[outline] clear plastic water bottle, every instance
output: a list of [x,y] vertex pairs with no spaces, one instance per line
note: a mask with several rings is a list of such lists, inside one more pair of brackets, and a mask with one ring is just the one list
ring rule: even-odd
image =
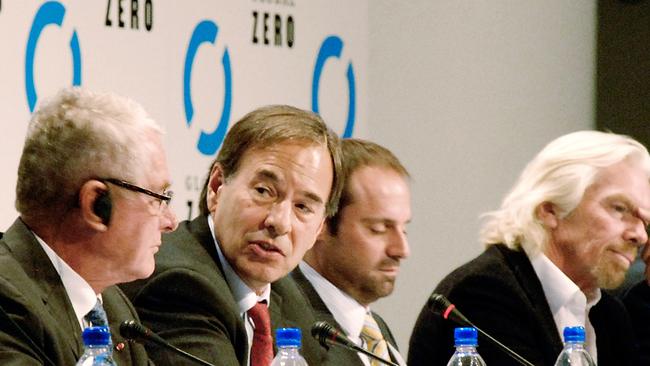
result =
[[564,348],[555,362],[555,366],[562,366],[566,365],[575,366],[595,366],[595,363],[592,358],[584,347],[585,339],[585,329],[581,326],[576,326],[574,327],[565,327],[563,332],[564,340]]
[[272,362],[270,366],[308,366],[306,361],[299,352],[301,345],[301,330],[298,328],[278,328],[276,331],[276,344],[278,348],[278,352]]
[[84,353],[76,364],[78,366],[117,366],[112,357],[112,348],[110,344],[110,339],[111,335],[109,329],[104,326],[88,327],[83,331],[82,336],[85,348]]
[[472,327],[463,327],[459,328],[455,328],[454,335],[456,350],[446,366],[486,366],[485,362],[478,353],[476,348],[478,344],[477,339],[478,334],[476,329]]

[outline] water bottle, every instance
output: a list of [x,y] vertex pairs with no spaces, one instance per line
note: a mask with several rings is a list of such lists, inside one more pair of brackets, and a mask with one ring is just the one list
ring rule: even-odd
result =
[[456,350],[446,366],[486,366],[485,362],[478,353],[476,349],[478,343],[477,338],[478,334],[476,329],[472,327],[463,327],[459,328],[455,328],[454,335]]
[[301,330],[298,328],[278,328],[276,331],[276,344],[278,348],[278,352],[272,362],[270,366],[308,366],[306,361],[299,352],[301,345]]
[[585,339],[585,329],[581,326],[576,326],[574,327],[565,327],[563,332],[564,340],[564,348],[555,362],[555,366],[562,366],[566,365],[575,366],[595,366],[595,363],[592,358],[584,347]]
[[76,364],[78,366],[116,366],[116,365],[112,357],[112,349],[110,343],[111,334],[107,326],[97,326],[95,327],[88,327],[83,331],[82,336],[85,348],[84,353]]

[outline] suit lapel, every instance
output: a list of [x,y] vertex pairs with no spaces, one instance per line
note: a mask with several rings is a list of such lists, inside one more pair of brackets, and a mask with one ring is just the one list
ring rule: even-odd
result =
[[59,276],[49,258],[28,228],[21,219],[17,219],[4,235],[3,239],[8,249],[20,264],[25,272],[33,281],[38,289],[42,300],[42,304],[51,317],[50,321],[58,324],[61,333],[66,335],[65,339],[76,360],[80,357],[82,349],[81,330],[71,303]]
[[[297,267],[292,271],[291,276],[294,280],[310,304],[315,313],[317,320],[324,321],[328,323],[349,336],[336,320],[331,312],[318,294],[315,289],[299,268]],[[361,360],[357,353],[338,346],[330,346],[327,352],[327,357],[332,364],[349,365],[364,366]]]
[[217,265],[223,276],[223,271],[216,248],[216,244],[213,237],[208,224],[208,216],[199,216],[193,220],[188,223],[188,230],[191,234],[210,256]]
[[382,335],[387,342],[391,344],[394,348],[397,348],[396,342],[392,334],[392,333],[383,319],[377,314],[373,312],[371,312],[373,317],[378,325],[382,334]]
[[539,326],[543,329],[543,334],[546,338],[543,343],[553,345],[551,352],[546,354],[546,359],[553,363],[563,347],[563,343],[558,333],[556,325],[540,281],[536,274],[532,265],[526,254],[523,250],[515,251],[508,248],[502,245],[494,245],[489,249],[499,250],[514,273],[516,278],[521,286],[530,302],[532,308],[531,311],[537,317]]
[[[307,299],[317,315],[324,315],[330,317],[333,325],[340,329],[340,325],[336,322],[330,311],[320,297],[313,286],[298,267],[292,271],[291,276],[294,280]],[[329,322],[331,320],[325,320]]]
[[[200,216],[187,223],[186,230],[199,245],[209,256],[211,260],[205,260],[206,264],[212,269],[205,273],[214,273],[215,286],[221,288],[227,301],[229,309],[223,309],[225,313],[239,314],[240,312],[238,305],[227,282],[223,268],[216,248],[216,244],[209,227],[208,222],[209,216]],[[248,346],[246,327],[243,319],[238,316],[238,321],[235,326],[237,333],[242,335],[245,341],[234,346],[243,345]],[[187,240],[185,236],[182,232],[183,228],[179,227],[176,232],[166,235],[179,235],[183,240]],[[273,308],[278,311],[279,306],[270,306],[273,327]],[[203,262],[203,259],[196,260]],[[273,304],[273,297],[270,302]],[[248,352],[246,347],[246,351],[239,352]]]

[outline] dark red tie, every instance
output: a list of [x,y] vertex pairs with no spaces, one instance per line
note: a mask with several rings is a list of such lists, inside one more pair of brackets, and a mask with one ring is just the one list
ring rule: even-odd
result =
[[270,317],[267,305],[263,302],[259,302],[247,312],[249,317],[254,321],[254,332],[250,360],[250,366],[268,366],[271,364],[273,357],[273,339],[271,333],[271,324]]

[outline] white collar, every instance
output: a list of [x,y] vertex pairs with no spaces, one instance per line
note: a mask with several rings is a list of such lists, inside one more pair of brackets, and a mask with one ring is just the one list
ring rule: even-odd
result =
[[47,255],[55,269],[59,275],[72,306],[81,329],[83,329],[85,323],[84,318],[93,308],[99,298],[101,302],[101,294],[97,295],[87,281],[77,273],[42,239],[36,233],[32,232],[36,239]]
[[306,262],[302,261],[299,264],[299,268],[312,285],[335,319],[347,334],[349,338],[360,345],[360,334],[363,327],[366,315],[370,310],[358,302],[326,279]]
[[576,284],[553,263],[545,254],[541,253],[531,255],[526,251],[533,267],[542,285],[543,290],[552,312],[560,335],[565,326],[586,325],[585,315],[593,306],[599,302],[602,296],[600,289],[596,289],[591,296],[592,300],[587,302],[587,297]]
[[257,303],[261,301],[265,301],[270,308],[270,295],[271,285],[268,283],[260,297],[243,281],[231,266],[223,254],[220,245],[216,239],[213,220],[210,213],[207,217],[208,223],[212,237],[214,241],[221,265],[223,269],[226,281],[237,303],[240,313],[242,316]]

